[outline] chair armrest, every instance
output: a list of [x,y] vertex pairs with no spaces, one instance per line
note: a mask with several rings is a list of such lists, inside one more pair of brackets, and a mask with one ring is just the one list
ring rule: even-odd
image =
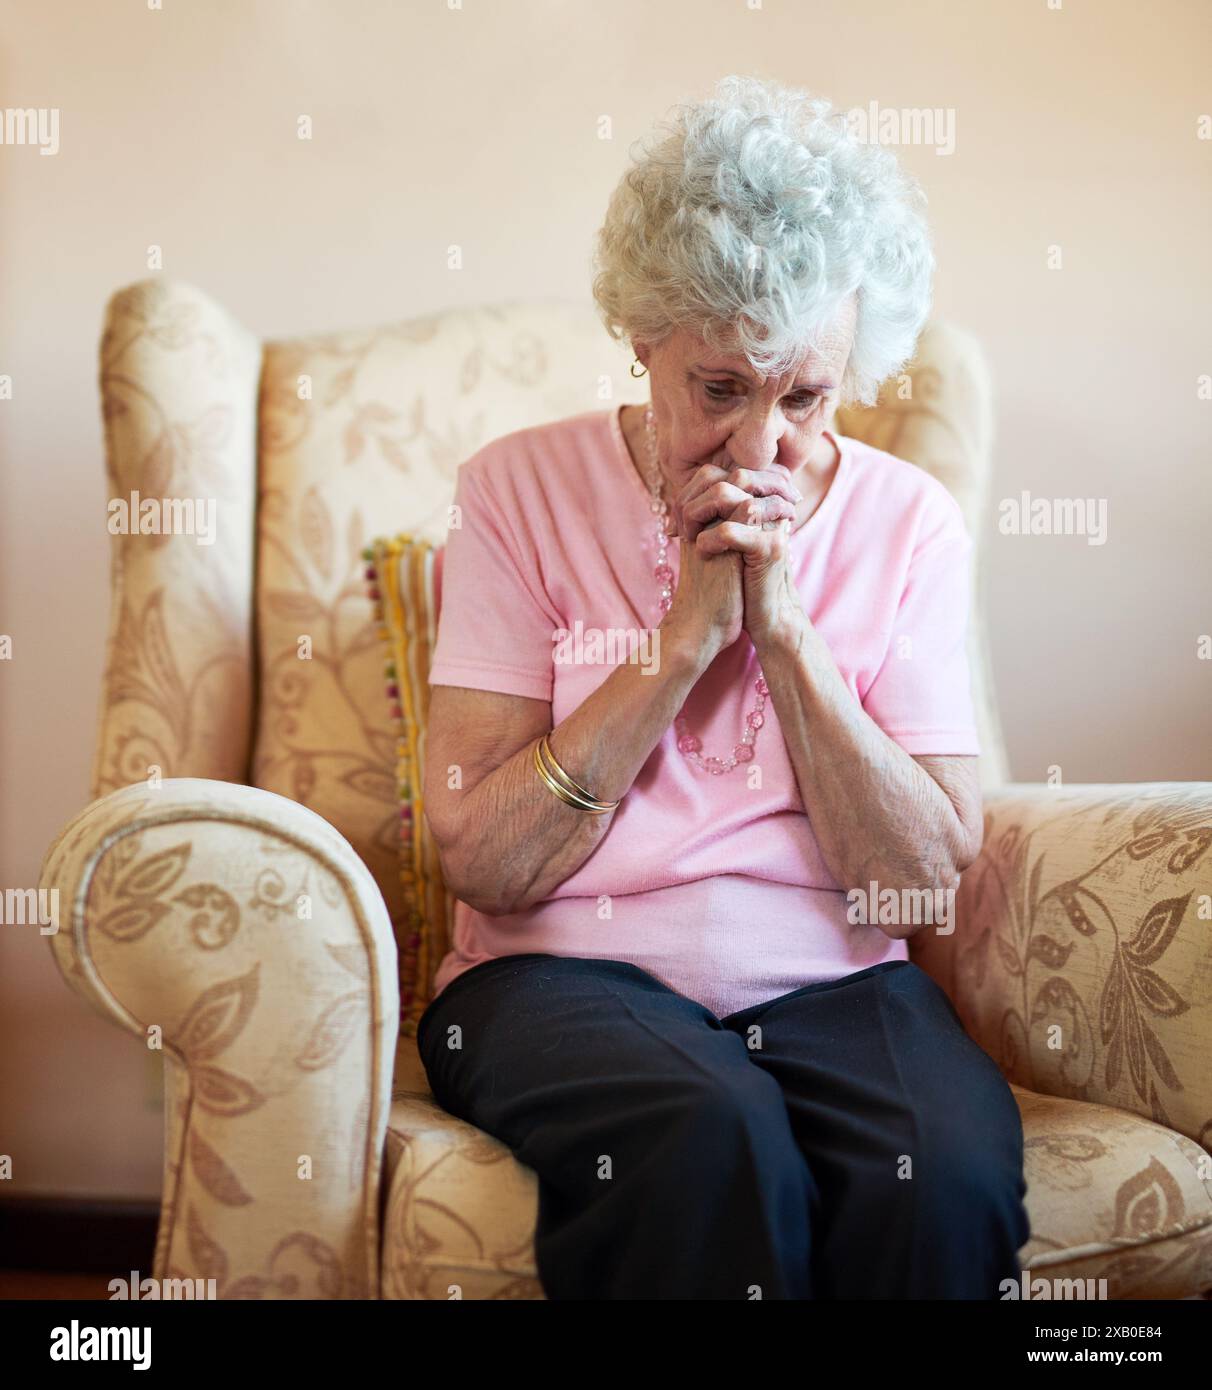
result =
[[964,873],[956,901],[956,930],[948,936],[925,927],[911,939],[911,957],[946,989],[967,1029],[1013,1082],[1041,1093],[1102,1103],[1141,1114],[1212,1148],[1212,933],[1212,782],[1163,782],[1052,787],[1044,784],[1010,784],[985,795],[985,840],[978,860]]
[[153,1278],[214,1278],[218,1297],[374,1298],[378,1296],[380,1178],[398,1024],[396,947],[387,911],[372,877],[343,837],[317,814],[273,792],[203,779],[168,779],[157,789],[137,783],[98,799],[65,828],[43,860],[40,884],[57,892],[61,910],[50,942],[65,979],[97,1009],[151,1046],[162,1045],[166,1066],[166,1135],[164,1185]]

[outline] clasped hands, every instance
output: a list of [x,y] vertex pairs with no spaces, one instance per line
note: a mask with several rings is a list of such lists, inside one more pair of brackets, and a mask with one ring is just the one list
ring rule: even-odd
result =
[[728,469],[710,463],[699,467],[670,507],[676,532],[704,558],[735,552],[742,556],[743,627],[755,644],[804,616],[789,564],[791,528],[803,496],[794,484],[789,469],[777,462],[762,470]]

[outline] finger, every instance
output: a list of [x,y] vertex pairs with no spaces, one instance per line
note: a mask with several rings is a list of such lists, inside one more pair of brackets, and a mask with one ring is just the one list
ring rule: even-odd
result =
[[796,511],[795,505],[779,494],[755,497],[726,482],[716,484],[684,507],[684,515],[690,520],[705,524],[713,517],[735,520],[751,524],[759,523],[764,520],[794,519]]
[[717,519],[730,519],[752,525],[785,518],[795,520],[796,506],[778,493],[755,497],[724,480],[714,484],[691,501],[683,505],[683,516],[691,531],[691,540],[697,532]]
[[716,555],[729,551],[735,551],[747,555],[768,557],[776,553],[775,548],[781,538],[778,530],[764,530],[732,521],[722,521],[717,525],[701,532],[695,542],[695,549],[704,557]]
[[783,520],[795,521],[796,507],[781,496],[775,495],[759,498],[755,498],[744,495],[744,501],[730,512],[725,519],[752,526],[761,526],[765,524],[773,524]]
[[708,464],[697,469],[678,496],[673,505],[674,513],[680,527],[685,527],[688,533],[688,539],[693,540],[703,523],[694,526],[686,515],[686,508],[688,504],[698,498],[708,489],[727,477],[726,469]]
[[779,466],[779,470],[771,469],[758,470],[734,469],[727,473],[727,481],[754,496],[781,495],[791,502],[796,503],[803,500],[803,495],[795,485],[786,469]]
[[727,519],[742,505],[753,500],[750,495],[726,482],[721,481],[714,484],[696,497],[683,503],[683,516],[690,522],[697,522],[702,526],[715,517]]

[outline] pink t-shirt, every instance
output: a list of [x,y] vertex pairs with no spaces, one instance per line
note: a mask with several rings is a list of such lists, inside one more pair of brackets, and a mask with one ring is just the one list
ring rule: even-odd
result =
[[[510,953],[537,952],[630,961],[722,1016],[813,983],[907,956],[907,942],[892,940],[873,925],[847,922],[845,893],[825,865],[807,815],[771,698],[754,749],[761,785],[743,765],[722,776],[699,771],[678,749],[672,724],[646,760],[597,849],[547,899],[520,913],[491,917],[456,903],[452,947],[435,974],[438,990],[476,963]],[[439,628],[429,682],[549,700],[557,726],[614,670],[593,652],[591,629],[651,630],[659,625],[656,537],[647,493],[631,462],[614,406],[515,432],[491,442],[459,467],[455,494],[461,525],[450,530],[443,558]],[[965,648],[971,543],[958,505],[945,486],[910,462],[836,434],[841,460],[826,496],[790,540],[797,590],[852,694],[879,727],[911,754],[979,754]],[[761,669],[745,632],[712,663],[689,694],[683,711],[705,754],[728,755],[737,744]],[[581,621],[580,643],[556,639]],[[678,573],[678,542],[672,540],[667,563]],[[616,663],[632,649],[606,650]]]

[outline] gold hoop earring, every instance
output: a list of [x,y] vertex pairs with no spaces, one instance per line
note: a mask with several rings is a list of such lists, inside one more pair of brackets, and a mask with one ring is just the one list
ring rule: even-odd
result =
[[639,363],[638,357],[635,357],[629,369],[631,377],[638,379],[647,373],[648,369],[645,365],[641,371],[637,372],[635,368]]

